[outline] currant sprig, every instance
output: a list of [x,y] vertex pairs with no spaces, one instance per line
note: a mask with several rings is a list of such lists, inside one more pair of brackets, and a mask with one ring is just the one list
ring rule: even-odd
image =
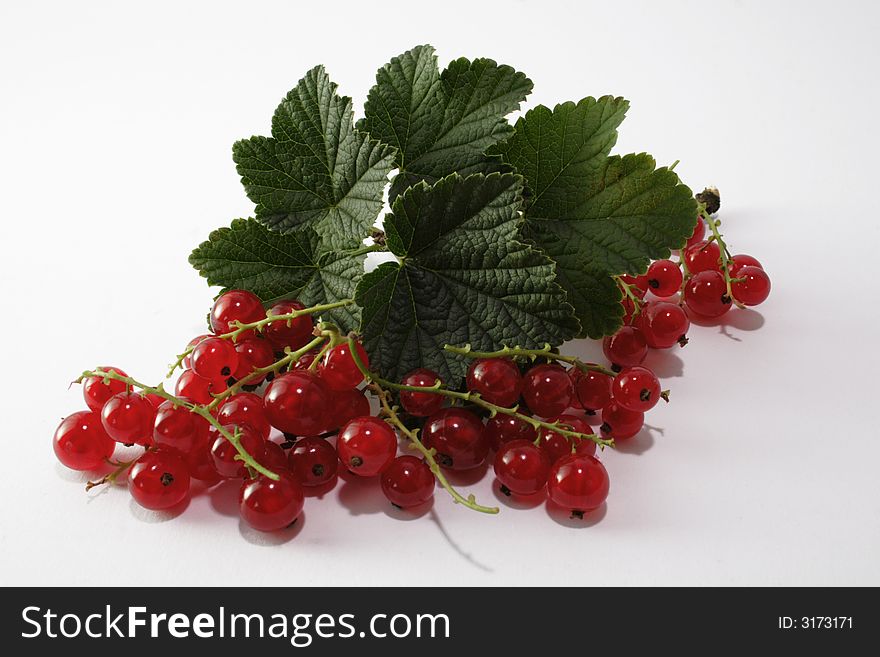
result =
[[721,270],[726,286],[727,291],[726,296],[738,307],[743,309],[747,307],[737,299],[733,291],[733,283],[738,281],[731,274],[731,254],[720,230],[721,221],[717,218],[713,218],[706,210],[705,204],[700,204],[699,211],[705,218],[706,223],[712,233],[710,239],[719,245]]
[[526,349],[518,346],[514,347],[506,346],[499,350],[493,351],[481,351],[472,349],[471,345],[458,346],[446,344],[443,349],[448,352],[474,359],[517,358],[526,358],[533,362],[539,358],[566,363],[584,372],[595,371],[612,377],[616,375],[614,371],[604,366],[594,363],[585,362],[573,356],[564,355],[556,352],[550,343],[539,349]]

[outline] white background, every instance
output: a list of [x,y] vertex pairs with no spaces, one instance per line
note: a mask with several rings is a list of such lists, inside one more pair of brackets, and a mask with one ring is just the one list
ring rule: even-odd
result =
[[[207,3],[3,3],[0,13],[0,142],[2,442],[0,573],[1,584],[582,584],[880,584],[880,442],[874,417],[880,392],[877,297],[878,9],[873,2],[542,2]],[[528,106],[610,93],[632,100],[616,152],[649,151],[662,163],[682,160],[676,171],[694,188],[716,183],[724,196],[721,217],[734,250],[757,255],[773,278],[773,294],[758,312],[731,312],[721,327],[694,327],[690,346],[652,359],[674,401],[649,415],[649,428],[622,452],[606,455],[613,486],[605,515],[578,526],[539,507],[487,517],[454,506],[440,490],[432,513],[404,522],[386,505],[376,487],[345,483],[323,499],[309,499],[300,528],[277,537],[256,534],[239,525],[232,487],[197,495],[183,514],[172,518],[139,510],[123,488],[84,494],[81,477],[56,464],[49,442],[59,418],[84,406],[78,389],[66,384],[85,368],[112,363],[143,379],[159,381],[169,360],[202,328],[212,294],[185,258],[210,230],[251,211],[231,161],[231,145],[237,138],[268,133],[270,116],[280,98],[311,66],[322,62],[359,111],[377,68],[391,57],[423,41],[436,45],[442,66],[455,56],[488,56],[524,71],[536,82]],[[484,501],[495,502],[488,478],[470,488]],[[579,345],[572,352],[594,353],[594,345]]]

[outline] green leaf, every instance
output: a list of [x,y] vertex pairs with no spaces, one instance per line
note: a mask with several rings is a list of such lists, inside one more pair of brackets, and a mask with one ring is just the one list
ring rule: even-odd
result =
[[611,275],[644,273],[651,259],[668,257],[672,248],[681,248],[694,229],[697,208],[692,193],[669,168],[657,168],[654,159],[645,153],[609,157],[629,103],[622,98],[605,97],[558,105],[553,110],[539,105],[517,121],[513,137],[491,150],[524,176],[526,187],[526,224],[524,233],[556,262],[558,282],[564,287],[582,325],[581,336],[598,337],[615,331],[621,321],[620,295]]
[[255,137],[237,142],[233,147],[233,157],[249,198],[255,202],[257,219],[272,229],[285,233],[306,226],[313,228],[330,248],[349,248],[358,245],[367,234],[381,209],[384,189],[393,166],[393,149],[370,138],[353,127],[351,98],[336,95],[337,85],[331,82],[322,66],[311,70],[286,97],[278,107],[272,119],[272,137]]
[[[354,298],[355,286],[363,274],[364,253],[356,254],[351,251],[321,252],[319,236],[311,228],[305,227],[283,235],[270,230],[253,219],[235,219],[230,226],[217,229],[189,256],[189,261],[211,285],[219,285],[226,289],[248,289],[268,304],[283,299],[295,298],[308,306]],[[358,329],[360,321],[360,309],[353,304],[327,312],[324,318],[336,324],[345,332]]]
[[454,385],[465,373],[467,363],[443,350],[444,344],[472,344],[475,349],[492,350],[508,345],[534,348],[549,343],[556,345],[574,336],[579,328],[561,288],[554,282],[554,265],[546,256],[516,238],[520,227],[521,178],[515,175],[494,173],[488,176],[477,174],[464,178],[455,173],[430,186],[423,182],[404,191],[395,201],[384,222],[389,249],[401,260],[381,265],[363,278],[357,287],[356,300],[363,308],[362,334],[373,364],[387,377],[396,380],[414,368],[427,367],[436,370],[445,381]]
[[365,119],[358,125],[377,138],[397,148],[396,164],[400,170],[389,194],[392,200],[407,187],[421,180],[431,184],[455,171],[462,175],[507,170],[496,156],[486,156],[486,148],[512,135],[512,128],[504,117],[515,110],[531,91],[532,83],[525,75],[489,59],[456,59],[440,74],[434,49],[424,44],[394,58],[378,71],[376,84],[369,93],[365,106]]

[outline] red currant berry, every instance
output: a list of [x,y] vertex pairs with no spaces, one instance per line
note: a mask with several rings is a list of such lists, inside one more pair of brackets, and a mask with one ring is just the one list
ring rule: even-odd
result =
[[661,297],[669,297],[679,291],[683,279],[680,267],[669,259],[654,261],[650,266],[647,273],[648,280],[648,284],[652,293],[656,296]]
[[102,422],[107,433],[113,440],[128,445],[133,444],[150,445],[152,441],[153,426],[156,410],[150,402],[138,393],[130,392],[121,392],[110,398],[105,404],[101,413]]
[[332,414],[328,416],[328,426],[325,427],[326,431],[334,431],[356,417],[370,415],[370,403],[364,392],[356,389],[351,389],[344,391],[338,391],[333,394],[333,401],[334,405]]
[[[551,462],[555,462],[559,458],[572,452],[572,441],[565,436],[554,431],[541,428],[539,433],[540,437],[539,445],[548,455]],[[593,433],[591,426],[581,417],[568,414],[558,416],[554,421],[564,426],[561,427],[580,433],[589,435]]]
[[517,417],[500,413],[487,420],[483,433],[491,449],[498,450],[503,444],[515,440],[522,440],[535,441],[537,434],[536,430],[532,425]]
[[208,338],[197,344],[192,353],[192,370],[198,375],[211,381],[224,381],[233,375],[238,366],[238,354],[233,343],[229,340],[218,338]]
[[[408,391],[400,391],[400,404],[406,412],[416,417],[426,417],[440,410],[444,401],[442,396],[432,393],[423,393]],[[440,378],[436,372],[428,369],[421,368],[408,373],[402,380],[402,385],[421,387],[432,387]]]
[[315,349],[311,349],[301,356],[294,364],[294,369],[298,369],[307,370],[311,369],[311,365],[318,356],[319,350]]
[[281,447],[276,443],[268,440],[264,442],[264,453],[258,462],[271,472],[278,474],[282,472],[289,472],[289,468],[287,455]]
[[204,334],[194,338],[188,343],[187,347],[190,351],[184,358],[182,362],[184,369],[191,369],[192,365],[192,350],[203,340],[208,338],[215,337],[212,335]]
[[624,297],[621,303],[623,310],[623,325],[631,325],[641,314],[636,313],[636,307],[633,301],[628,297]]
[[95,470],[113,455],[116,444],[106,433],[99,413],[94,411],[79,411],[65,418],[60,424],[55,432],[53,439],[54,452],[61,463],[67,467],[76,470]]
[[636,277],[628,275],[624,275],[619,278],[630,287],[630,291],[638,297],[643,299],[649,288],[649,280],[647,275],[643,274]]
[[643,367],[633,367],[622,370],[615,378],[612,385],[612,394],[615,401],[624,408],[631,411],[645,412],[653,408],[660,399],[661,389],[659,381],[652,371]]
[[657,349],[669,348],[677,343],[683,345],[687,342],[686,335],[690,327],[690,322],[684,310],[677,304],[659,301],[661,302],[650,302],[644,306],[636,324],[649,347]]
[[683,256],[684,261],[690,274],[695,274],[704,271],[716,271],[720,272],[721,268],[720,259],[721,258],[720,249],[716,242],[710,242],[702,241],[686,249]]
[[209,485],[215,485],[221,478],[214,465],[211,449],[219,433],[213,425],[208,425],[208,430],[198,437],[190,452],[185,455],[185,459],[192,478],[202,481]]
[[295,370],[275,378],[265,390],[263,402],[266,417],[271,425],[283,432],[299,436],[315,436],[323,432],[328,422],[327,417],[333,403],[332,394],[324,382],[312,371]]
[[617,333],[611,336],[606,336],[603,340],[603,352],[610,362],[621,367],[629,367],[639,365],[646,359],[648,348],[644,335],[640,329],[630,326],[623,326]]
[[764,268],[759,261],[751,255],[743,254],[732,255],[729,262],[730,264],[730,270],[732,277],[737,278],[736,274],[739,269],[745,266],[753,266],[762,269]]
[[522,376],[518,366],[511,360],[503,358],[488,358],[472,361],[467,374],[467,386],[470,391],[479,393],[485,401],[504,407],[510,407],[517,403],[520,396],[522,384]]
[[167,400],[162,403],[157,410],[153,426],[153,441],[155,445],[185,455],[193,451],[197,445],[203,444],[204,438],[209,432],[210,425],[205,418],[191,411],[186,407]]
[[599,429],[603,437],[618,440],[630,439],[640,431],[644,423],[644,413],[627,409],[615,401],[612,401],[602,409],[602,424]]
[[281,530],[291,525],[302,513],[304,502],[302,487],[289,473],[281,472],[277,481],[261,475],[257,479],[243,481],[240,497],[240,515],[245,522],[256,530],[269,532]]
[[195,403],[200,404],[210,404],[213,400],[213,395],[222,393],[227,387],[224,381],[211,381],[200,376],[191,370],[184,370],[179,377],[175,387],[176,396],[189,399]]
[[[264,319],[266,315],[261,300],[252,292],[245,290],[231,290],[219,296],[215,302],[211,311],[210,318],[211,328],[216,335],[221,335],[233,331],[236,327],[229,325],[236,321],[242,324],[249,324]],[[254,331],[245,331],[237,339],[249,338],[254,336]]]
[[575,446],[574,453],[580,455],[586,455],[595,456],[597,449],[596,443],[592,440],[579,440]]
[[694,245],[703,241],[705,234],[706,226],[702,216],[698,217],[691,237],[687,239],[686,248]]
[[166,401],[163,397],[154,393],[148,393],[143,395],[151,404],[154,408],[158,409],[159,406]]
[[579,516],[586,512],[596,509],[606,500],[610,488],[608,473],[599,460],[589,455],[571,454],[559,460],[552,466],[548,480],[548,491],[550,499],[559,506],[571,510],[574,515]]
[[611,398],[611,383],[612,379],[609,375],[593,370],[584,372],[576,368],[571,371],[575,399],[583,409],[595,411],[603,407]]
[[703,271],[691,277],[685,285],[684,300],[689,310],[699,315],[712,318],[720,317],[731,309],[731,300],[727,293],[726,283],[722,274],[716,271]]
[[764,270],[757,266],[745,265],[736,270],[735,276],[738,280],[732,283],[732,291],[735,298],[746,306],[755,306],[761,304],[769,295],[771,287],[770,279]]
[[[314,327],[311,315],[302,315],[295,318],[286,320],[276,320],[269,323],[264,327],[263,333],[276,351],[283,351],[287,346],[292,350],[296,350],[308,343],[311,338]],[[281,301],[270,308],[268,314],[273,316],[286,315],[304,309],[304,305],[297,301]]]
[[335,448],[324,439],[315,437],[299,439],[288,454],[288,462],[289,468],[294,477],[304,486],[309,487],[324,485],[335,477],[337,473],[339,459]]
[[559,365],[541,364],[530,369],[523,378],[523,396],[528,407],[535,415],[546,418],[556,416],[563,412],[570,406],[574,393],[573,387],[568,372]]
[[339,459],[352,473],[367,477],[378,475],[394,458],[397,451],[397,434],[385,421],[373,416],[362,416],[350,420],[340,431],[337,441],[337,450]]
[[424,445],[437,451],[436,460],[441,466],[454,470],[466,470],[482,465],[488,453],[488,443],[483,434],[483,425],[479,417],[473,413],[461,408],[452,407],[441,410],[427,418],[421,433]]
[[264,440],[268,439],[271,431],[271,427],[265,413],[263,406],[263,399],[253,393],[243,392],[230,396],[220,406],[217,413],[217,417],[221,424],[237,425],[250,428]]
[[[241,478],[247,476],[247,468],[244,462],[236,458],[240,454],[233,444],[223,436],[218,433],[211,448],[211,454],[215,469],[220,476],[227,478]],[[257,433],[246,427],[237,427],[240,434],[239,440],[242,447],[251,457],[259,463],[265,458],[266,442]],[[236,426],[224,426],[225,430],[234,435]]]
[[[320,376],[331,389],[338,391],[351,389],[356,387],[364,381],[364,376],[353,359],[348,343],[342,343],[328,350],[318,367]],[[369,370],[369,361],[366,351],[360,342],[355,342],[357,353],[362,364]]]
[[504,444],[497,453],[494,462],[494,472],[505,494],[532,495],[543,489],[546,484],[551,464],[546,451],[530,442],[525,440],[516,440]]
[[[126,383],[115,379],[108,379],[105,384],[103,377],[97,376],[86,378],[83,383],[83,394],[86,404],[90,410],[100,412],[108,399],[117,394],[126,390]],[[102,366],[97,369],[104,371],[111,371],[121,376],[126,376],[128,375],[119,368],[108,366]]]
[[[232,376],[237,380],[241,380],[252,373],[254,369],[263,368],[273,364],[275,360],[273,349],[267,340],[259,338],[251,338],[236,342],[234,349],[238,355],[238,365]],[[247,384],[252,385],[257,385],[266,379],[266,373],[248,379]]]
[[160,450],[147,452],[136,461],[129,472],[128,480],[130,492],[135,501],[143,507],[152,510],[162,510],[171,508],[188,498],[191,478],[186,463],[180,455],[169,451]]
[[425,503],[433,497],[435,485],[435,478],[429,466],[420,459],[410,455],[404,455],[394,459],[383,472],[380,479],[381,488],[385,496],[391,503],[400,508],[410,508]]

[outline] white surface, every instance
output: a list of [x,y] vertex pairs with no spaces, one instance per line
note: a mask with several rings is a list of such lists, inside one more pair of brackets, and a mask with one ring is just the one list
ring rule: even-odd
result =
[[[399,3],[266,3],[4,3],[0,9],[2,285],[2,425],[6,469],[0,480],[0,583],[7,584],[880,584],[880,443],[876,428],[878,351],[876,175],[878,96],[878,8],[872,2],[786,3],[560,3],[475,3]],[[79,390],[66,384],[86,367],[113,363],[144,379],[159,380],[172,356],[200,329],[212,294],[185,260],[190,250],[214,228],[251,211],[230,159],[234,139],[268,132],[271,111],[307,69],[322,61],[359,110],[377,68],[392,56],[425,41],[437,46],[442,64],[457,56],[489,56],[527,72],[536,84],[528,106],[613,92],[633,102],[616,152],[647,150],[661,162],[682,161],[677,170],[693,188],[716,183],[725,197],[722,215],[732,248],[758,256],[773,277],[773,296],[756,313],[731,312],[723,328],[694,328],[690,345],[658,359],[674,402],[650,414],[649,429],[628,452],[607,456],[613,487],[604,518],[577,529],[550,517],[543,506],[489,518],[452,505],[439,491],[433,513],[405,523],[390,517],[378,490],[343,484],[323,500],[309,499],[300,531],[277,539],[248,533],[230,510],[231,492],[198,495],[182,516],[168,519],[138,510],[123,489],[85,495],[80,478],[56,464],[48,443],[59,418],[83,406]],[[487,479],[472,488],[481,500],[495,501]]]

